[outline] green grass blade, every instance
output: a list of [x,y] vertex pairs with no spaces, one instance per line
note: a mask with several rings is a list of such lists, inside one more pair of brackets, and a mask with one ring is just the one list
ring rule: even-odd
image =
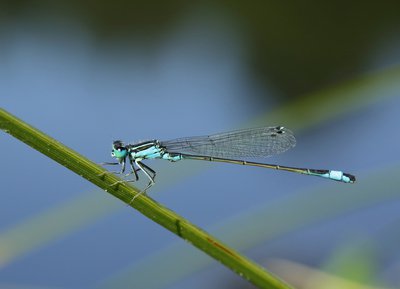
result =
[[[219,261],[238,274],[260,288],[290,288],[289,286],[268,272],[262,267],[228,247],[215,238],[175,213],[146,196],[142,195],[129,205],[138,210],[144,215],[190,243],[210,256]],[[112,186],[116,182],[122,180],[113,174],[102,174],[106,170],[57,141],[0,108],[0,129],[11,135],[47,156],[111,194],[117,198],[128,204],[139,191],[134,187],[124,183]]]

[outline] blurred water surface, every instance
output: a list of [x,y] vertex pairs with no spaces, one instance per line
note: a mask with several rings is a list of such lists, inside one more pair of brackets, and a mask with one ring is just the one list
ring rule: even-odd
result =
[[[276,73],[256,74],[251,64],[255,57],[253,35],[240,17],[219,5],[196,5],[171,14],[162,30],[160,22],[145,25],[140,21],[114,34],[102,27],[106,36],[93,32],[92,27],[73,13],[45,14],[39,9],[3,19],[0,35],[0,101],[2,107],[97,162],[108,161],[111,143],[115,138],[130,142],[157,138],[162,139],[214,133],[252,124],[258,119],[257,125],[283,125],[297,129],[297,148],[267,160],[273,163],[306,167],[340,169],[356,174],[360,183],[368,183],[375,175],[399,166],[398,148],[400,141],[397,126],[400,113],[399,78],[392,77],[388,85],[373,85],[368,98],[361,96],[342,103],[345,113],[339,110],[328,120],[301,125],[324,111],[318,104],[305,104],[308,114],[303,115],[299,106],[297,114],[278,114],[293,101],[303,102],[302,91],[317,92],[320,98],[339,97],[343,91],[334,89],[349,81],[354,92],[363,91],[357,78],[376,79],[386,77],[385,70],[398,71],[399,55],[396,27],[367,46],[356,66],[342,68],[347,78],[328,85],[334,78],[306,88],[300,85],[296,91],[284,88]],[[151,283],[144,277],[138,288],[199,288],[244,287],[246,283],[226,269],[221,267],[162,228],[100,191],[90,184],[9,136],[2,133],[0,142],[2,187],[0,209],[0,286],[59,288],[132,287],[135,281],[123,276],[134,274],[146,260],[175,246],[186,249],[182,259],[155,272],[146,271],[156,282]],[[375,256],[371,261],[371,278],[360,282],[398,287],[399,258],[396,245],[399,202],[396,197],[375,200],[368,205],[358,206],[365,192],[351,186],[299,175],[237,166],[191,162],[173,164],[160,161],[149,163],[158,173],[156,185],[150,195],[201,227],[215,229],[215,235],[260,262],[271,257],[292,260],[341,274],[338,262],[330,262],[346,244],[370,243]],[[310,210],[317,212],[310,221],[292,227],[288,233],[254,238],[247,246],[235,242],[234,228],[226,235],[214,226],[229,227],[229,219],[255,214],[260,206],[276,202],[280,204],[279,211],[302,218]],[[349,210],[341,212],[338,208],[330,217],[323,216],[335,195],[351,194],[362,197],[349,200]],[[284,226],[285,221],[269,216],[272,220],[253,219],[244,225],[249,230],[269,232],[274,227]],[[316,206],[294,213],[296,206],[283,202],[301,197]],[[387,192],[400,184],[397,179],[372,188]],[[208,260],[201,266],[190,260],[192,255]],[[307,192],[321,190],[321,198],[309,197]],[[289,47],[281,43],[289,56],[299,47]],[[268,116],[273,113],[279,118],[270,123]],[[280,47],[272,37],[271,46]],[[176,274],[192,267],[187,274]],[[288,67],[288,60],[282,59],[283,66]],[[268,67],[263,57],[259,62]],[[270,59],[273,68],[277,59]],[[153,262],[162,265],[162,258]]]

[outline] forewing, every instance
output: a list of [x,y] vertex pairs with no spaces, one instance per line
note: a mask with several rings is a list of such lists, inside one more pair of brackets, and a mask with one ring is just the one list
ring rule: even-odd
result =
[[295,146],[296,142],[294,135],[291,131],[283,127],[265,127],[239,130],[206,136],[202,136],[182,138],[160,142],[161,146],[165,147],[168,152],[173,153],[179,153],[191,155],[197,155],[224,158],[251,157],[265,157],[281,153]]

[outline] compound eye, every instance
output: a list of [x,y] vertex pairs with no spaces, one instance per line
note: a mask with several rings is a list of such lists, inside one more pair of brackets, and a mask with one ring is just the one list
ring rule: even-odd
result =
[[113,146],[114,149],[118,149],[119,148],[124,147],[124,145],[122,141],[118,140],[117,140],[115,141],[114,141],[112,146]]
[[125,158],[127,154],[127,149],[124,147],[117,147],[112,150],[111,155],[112,157],[120,159],[121,158]]

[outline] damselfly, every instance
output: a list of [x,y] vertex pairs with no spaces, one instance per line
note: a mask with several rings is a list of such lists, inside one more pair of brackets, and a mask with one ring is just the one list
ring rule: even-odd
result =
[[346,183],[355,183],[355,176],[341,171],[322,169],[313,169],[283,166],[279,165],[254,162],[245,160],[239,160],[235,158],[265,157],[281,153],[295,146],[296,142],[294,135],[291,131],[281,126],[274,127],[265,127],[246,129],[211,135],[181,138],[164,141],[154,140],[132,144],[125,145],[122,141],[118,140],[113,142],[111,156],[117,159],[119,162],[111,163],[102,163],[106,165],[121,165],[120,175],[125,172],[126,163],[128,158],[131,171],[128,175],[134,174],[136,182],[139,178],[138,171],[142,171],[149,180],[147,187],[142,191],[144,192],[150,188],[154,183],[156,172],[148,166],[143,163],[143,160],[158,159],[168,160],[174,162],[186,159],[211,161],[261,167],[286,171],[325,178]]

